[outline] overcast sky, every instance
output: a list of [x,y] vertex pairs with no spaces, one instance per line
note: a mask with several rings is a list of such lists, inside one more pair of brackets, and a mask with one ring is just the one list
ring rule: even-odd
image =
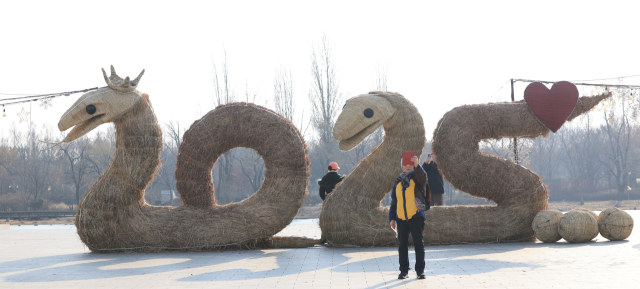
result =
[[[511,100],[508,85],[495,94],[510,78],[549,80],[580,80],[606,78],[640,74],[640,52],[638,38],[640,2],[592,1],[475,1],[457,2],[449,1],[415,2],[393,1],[254,1],[165,2],[157,1],[2,1],[0,7],[0,93],[35,94],[61,92],[105,85],[100,69],[114,65],[119,75],[135,77],[143,69],[147,69],[137,89],[149,94],[160,123],[175,120],[187,126],[214,107],[211,80],[213,59],[221,63],[225,49],[232,83],[238,94],[243,94],[246,87],[260,96],[258,103],[272,108],[274,73],[278,67],[290,67],[294,78],[298,109],[309,111],[307,98],[311,82],[310,57],[312,45],[326,35],[333,53],[341,92],[347,98],[373,90],[376,66],[387,66],[388,90],[401,93],[416,105],[423,116],[429,140],[438,120],[449,110],[459,105]],[[52,107],[46,110],[33,103],[31,108],[33,123],[56,126],[60,117],[80,95],[54,99]],[[6,133],[13,123],[26,130],[26,124],[16,124],[21,105],[6,107],[7,117],[0,119],[1,130]],[[525,84],[517,83],[516,98],[521,99]],[[640,76],[623,80],[625,84],[640,84]]]

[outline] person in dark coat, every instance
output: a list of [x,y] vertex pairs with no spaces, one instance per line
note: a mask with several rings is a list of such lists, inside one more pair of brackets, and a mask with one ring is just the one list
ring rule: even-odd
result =
[[339,167],[336,162],[331,162],[328,167],[328,174],[324,175],[322,179],[318,180],[320,198],[324,201],[327,196],[331,193],[337,184],[343,180],[345,176],[338,174]]
[[431,206],[443,206],[444,182],[443,178],[438,169],[434,154],[429,154],[426,160],[422,166],[427,175],[429,187],[430,187],[432,196],[431,199]]

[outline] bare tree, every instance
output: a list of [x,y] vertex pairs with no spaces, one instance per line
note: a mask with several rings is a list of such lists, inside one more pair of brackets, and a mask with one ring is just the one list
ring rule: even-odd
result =
[[214,93],[214,105],[216,106],[229,103],[235,101],[235,95],[233,91],[230,86],[229,73],[229,67],[227,61],[227,53],[224,49],[224,57],[222,61],[220,74],[219,76],[218,66],[216,62],[212,60],[213,70],[212,77]]
[[600,146],[598,133],[591,127],[590,115],[586,115],[583,119],[586,124],[584,128],[567,128],[560,131],[560,142],[562,149],[562,158],[564,161],[564,166],[571,179],[574,190],[577,190],[582,202],[584,202],[584,196],[586,192],[594,192],[597,183],[600,178],[600,164],[597,157]]
[[259,189],[262,184],[264,180],[264,163],[262,158],[255,150],[244,148],[241,152],[234,155],[236,161],[240,164],[241,170],[243,174],[251,185],[254,193]]
[[91,166],[96,164],[90,161],[88,152],[91,146],[90,140],[85,135],[73,142],[59,146],[59,149],[64,155],[68,161],[68,166],[65,173],[70,176],[75,189],[75,205],[79,204],[80,195],[80,191],[84,191],[86,188],[86,184],[85,180],[91,172]]
[[274,82],[274,99],[275,111],[279,113],[286,118],[293,122],[294,120],[295,109],[294,90],[294,86],[292,77],[290,69],[281,68],[276,71]]
[[[214,93],[214,103],[216,106],[226,104],[235,101],[236,95],[231,86],[229,74],[229,66],[227,62],[227,54],[225,49],[224,51],[224,55],[219,73],[218,66],[215,61],[212,61],[213,67],[213,73],[212,77]],[[231,194],[231,187],[233,164],[235,159],[233,155],[234,154],[233,150],[222,155],[217,161],[214,170],[212,170],[212,176],[217,172],[218,179],[215,183],[216,193],[219,200],[230,199],[226,197]]]
[[[163,149],[161,153],[161,164],[158,168],[157,173],[159,177],[159,184],[162,190],[176,191],[176,183],[175,174],[178,152],[182,139],[182,134],[180,124],[175,121],[171,121],[165,125],[165,129],[163,133],[164,137]],[[171,204],[173,204],[173,192],[171,195]],[[156,196],[156,199],[160,200],[160,196]]]
[[555,179],[559,178],[558,174],[560,170],[560,145],[558,139],[560,138],[558,134],[552,133],[545,138],[543,137],[538,137],[532,141],[531,152],[531,162],[530,166],[532,170],[541,175],[543,179]]
[[380,64],[376,65],[376,75],[374,85],[374,90],[379,91],[388,91],[387,84],[387,74],[388,68],[386,65],[383,67]]
[[618,202],[622,199],[623,194],[628,185],[630,175],[634,166],[638,161],[632,153],[633,134],[632,121],[637,123],[637,119],[630,118],[634,113],[634,108],[631,102],[626,100],[631,96],[631,91],[627,89],[622,89],[614,93],[614,98],[610,101],[611,109],[604,109],[604,118],[605,124],[602,128],[603,133],[605,134],[609,149],[607,153],[599,154],[599,161],[614,178],[618,192]]
[[[483,151],[503,158],[515,162],[514,141],[510,138],[503,138],[496,140],[495,139],[489,140],[484,140],[481,142]],[[530,162],[529,156],[531,147],[531,140],[525,139],[521,139],[517,144],[518,159],[518,163],[523,166],[528,167]]]
[[318,134],[320,142],[325,146],[333,142],[332,129],[340,108],[341,97],[338,91],[339,85],[336,77],[334,61],[332,56],[327,37],[323,36],[322,41],[316,47],[312,47],[311,60],[312,84],[309,94],[309,99],[311,103],[312,113],[312,124]]

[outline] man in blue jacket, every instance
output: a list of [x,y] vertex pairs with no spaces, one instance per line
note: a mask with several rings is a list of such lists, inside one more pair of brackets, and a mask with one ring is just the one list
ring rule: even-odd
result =
[[415,254],[416,258],[415,269],[418,279],[425,279],[424,269],[425,267],[425,254],[423,242],[423,234],[426,215],[425,211],[430,208],[430,192],[425,173],[423,169],[419,164],[418,158],[415,155],[408,164],[403,163],[403,171],[397,179],[391,191],[391,204],[389,214],[390,225],[395,231],[397,227],[397,235],[399,242],[399,246],[398,251],[399,255],[400,273],[397,279],[404,279],[408,278],[409,265],[408,250],[408,241],[409,235],[411,232],[415,249]]

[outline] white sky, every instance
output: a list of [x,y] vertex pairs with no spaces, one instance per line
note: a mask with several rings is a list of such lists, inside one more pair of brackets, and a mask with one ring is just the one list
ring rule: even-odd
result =
[[[358,2],[336,1],[219,1],[215,2],[107,1],[2,1],[0,5],[0,93],[53,93],[106,85],[99,69],[113,64],[120,76],[136,77],[142,69],[147,69],[138,89],[149,94],[160,123],[176,120],[186,127],[214,107],[212,99],[212,60],[220,61],[226,48],[232,83],[240,95],[247,85],[262,97],[257,103],[272,107],[274,71],[280,66],[290,67],[294,78],[298,109],[309,111],[307,97],[311,80],[309,57],[313,42],[319,42],[323,34],[328,37],[335,61],[341,91],[348,98],[374,89],[375,66],[388,66],[388,88],[404,95],[418,107],[423,116],[429,140],[437,122],[448,110],[460,105],[510,100],[508,84],[496,96],[490,98],[510,78],[549,80],[576,80],[605,78],[640,74],[640,53],[638,37],[640,2],[588,1],[468,1],[464,2],[442,1],[362,1]],[[32,111],[33,121],[39,125],[47,123],[57,128],[58,119],[80,95],[54,99],[52,108],[45,110],[33,102]],[[28,126],[17,122],[21,105],[6,107],[7,117],[0,118],[1,131],[5,134],[13,123],[24,129]],[[525,84],[516,85],[516,98],[521,99]],[[625,79],[625,84],[640,84],[640,77]]]

